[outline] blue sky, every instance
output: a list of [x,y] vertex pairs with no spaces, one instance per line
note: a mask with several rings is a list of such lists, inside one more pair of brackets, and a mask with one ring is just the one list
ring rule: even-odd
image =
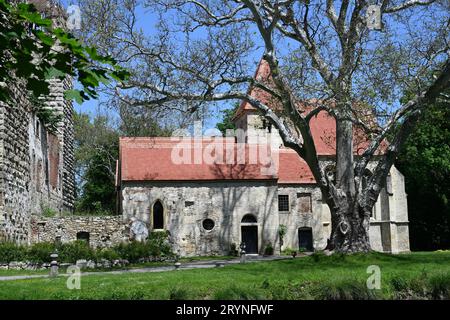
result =
[[[156,17],[143,8],[137,9],[137,28],[142,28],[145,34],[149,35],[153,35],[155,29],[154,24],[157,22]],[[99,107],[100,102],[107,100],[104,95],[100,95],[99,100],[89,100],[82,103],[81,105],[75,102],[73,104],[76,111],[90,114],[92,116],[96,114],[100,109],[100,113],[105,107]],[[228,108],[235,103],[232,101],[227,101],[219,104],[219,110],[213,110],[213,115],[205,120],[205,130],[210,128],[214,128],[217,122],[221,120],[219,113],[220,109]],[[71,5],[77,5],[77,1],[69,0],[59,0],[66,9]],[[78,85],[76,82],[75,84],[76,88]],[[261,53],[257,53],[255,54],[261,55]]]

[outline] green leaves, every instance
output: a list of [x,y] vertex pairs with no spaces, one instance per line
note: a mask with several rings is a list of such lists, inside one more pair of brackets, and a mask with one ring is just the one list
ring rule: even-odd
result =
[[81,104],[83,101],[83,97],[81,96],[81,92],[78,90],[70,89],[72,90],[67,90],[64,95],[66,99],[70,100],[74,100],[78,103]]
[[[6,17],[0,24],[0,78],[0,82],[9,83],[17,83],[17,77],[25,82],[25,86],[32,98],[36,99],[49,94],[49,79],[63,79],[67,77],[71,77],[81,84],[81,90],[71,89],[64,94],[66,99],[73,100],[80,104],[84,101],[98,96],[96,89],[100,86],[115,81],[123,81],[129,76],[128,72],[117,65],[115,60],[110,57],[100,55],[95,48],[85,46],[71,34],[60,28],[53,28],[51,20],[43,17],[32,4],[21,3],[16,5],[11,4],[4,0],[0,0],[0,16]],[[12,96],[11,88],[0,85],[0,101],[9,102]]]

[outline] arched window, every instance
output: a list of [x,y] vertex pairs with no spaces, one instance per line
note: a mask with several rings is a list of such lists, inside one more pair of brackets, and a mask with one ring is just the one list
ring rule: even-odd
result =
[[256,223],[257,221],[256,217],[254,215],[250,214],[246,214],[242,219],[241,222],[244,223]]
[[164,229],[164,211],[162,203],[159,200],[155,202],[155,203],[153,206],[153,229]]

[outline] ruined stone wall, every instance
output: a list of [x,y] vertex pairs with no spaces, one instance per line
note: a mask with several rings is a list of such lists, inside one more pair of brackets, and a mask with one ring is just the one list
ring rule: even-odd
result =
[[[239,245],[241,241],[241,221],[244,215],[251,214],[256,217],[258,229],[258,250],[262,254],[265,246],[270,243],[275,249],[279,248],[278,241],[278,224],[276,189],[277,191],[276,181],[244,181],[158,182],[154,181],[138,183],[122,182],[122,204],[124,221],[130,221],[136,219],[145,222],[149,230],[153,230],[152,221],[153,207],[156,201],[160,201],[164,209],[164,229],[168,230],[176,252],[183,256],[221,254],[228,254],[231,244]],[[203,225],[204,219],[211,219],[214,223],[214,227],[210,230],[206,230]]]
[[[43,209],[61,212],[72,210],[74,201],[73,138],[72,104],[64,99],[64,91],[72,87],[71,80],[53,80],[50,84],[50,95],[42,99],[45,106],[53,110],[55,114],[60,114],[62,118],[55,133],[49,133],[34,112],[35,108],[32,104],[21,80],[17,80],[7,84],[12,92],[12,101],[0,104],[0,240],[12,241],[20,243],[30,243],[30,220],[31,214],[42,214]],[[50,9],[55,9],[54,4]]]
[[49,187],[54,191],[57,190],[56,194],[59,199],[59,211],[73,211],[75,192],[74,165],[74,157],[73,142],[74,138],[73,117],[73,108],[72,103],[64,98],[64,92],[72,88],[72,81],[67,78],[63,81],[55,80],[51,80],[50,94],[46,101],[46,106],[52,110],[55,115],[61,115],[61,120],[57,126],[57,130],[56,134],[59,144],[58,149],[59,155],[52,160],[58,163],[53,177],[56,183],[49,183]]
[[[53,134],[48,132],[43,124],[33,112],[33,108],[20,84],[10,84],[14,86],[12,103],[0,105],[0,234],[1,240],[13,241],[20,243],[29,243],[30,214],[41,214],[43,210],[51,210],[61,212],[73,206],[73,198],[64,199],[63,190],[73,194],[73,184],[68,183],[61,180],[63,170],[74,172],[71,166],[65,167],[66,159],[65,144],[70,145],[66,148],[70,150],[73,140],[61,141],[61,134],[57,133]],[[49,97],[49,101],[55,98],[55,93]],[[69,163],[74,161],[69,156]],[[60,104],[66,104],[62,100]]]
[[29,217],[30,199],[29,195],[31,178],[29,167],[30,163],[28,132],[28,127],[31,116],[28,111],[29,104],[23,92],[17,87],[12,90],[15,92],[14,102],[9,105],[0,102],[0,240],[9,241],[13,241],[19,243],[26,243],[28,240],[30,216]]
[[47,218],[33,215],[31,219],[31,243],[61,241],[61,243],[66,243],[74,241],[78,239],[83,239],[87,235],[89,238],[89,243],[92,247],[99,248],[110,247],[125,241],[129,241],[129,226],[122,222],[122,216],[74,216]]

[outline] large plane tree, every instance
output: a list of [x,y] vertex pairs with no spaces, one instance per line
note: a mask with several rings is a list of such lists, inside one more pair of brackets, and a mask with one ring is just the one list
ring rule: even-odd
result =
[[[125,66],[131,67],[133,73],[130,79],[114,89],[115,98],[131,106],[175,108],[195,112],[214,102],[232,99],[247,101],[278,129],[285,145],[294,150],[309,166],[332,214],[331,244],[338,252],[358,252],[370,250],[368,231],[370,214],[396,156],[424,109],[436,100],[445,99],[442,93],[449,85],[450,74],[448,56],[449,5],[447,1],[419,0],[327,0],[286,0],[282,1],[260,0],[163,0],[157,1],[121,0],[83,1],[85,36],[107,54],[111,54]],[[319,161],[309,121],[320,112],[326,112],[336,120],[336,143],[335,176],[328,175]],[[253,62],[262,55],[270,67],[270,82],[252,78]],[[363,151],[354,155],[355,129],[363,131],[369,142]],[[248,92],[250,85],[270,95],[272,103],[281,106],[276,109]],[[369,163],[375,159],[377,163],[370,177],[363,178]],[[381,155],[379,151],[386,141],[390,142]]]

